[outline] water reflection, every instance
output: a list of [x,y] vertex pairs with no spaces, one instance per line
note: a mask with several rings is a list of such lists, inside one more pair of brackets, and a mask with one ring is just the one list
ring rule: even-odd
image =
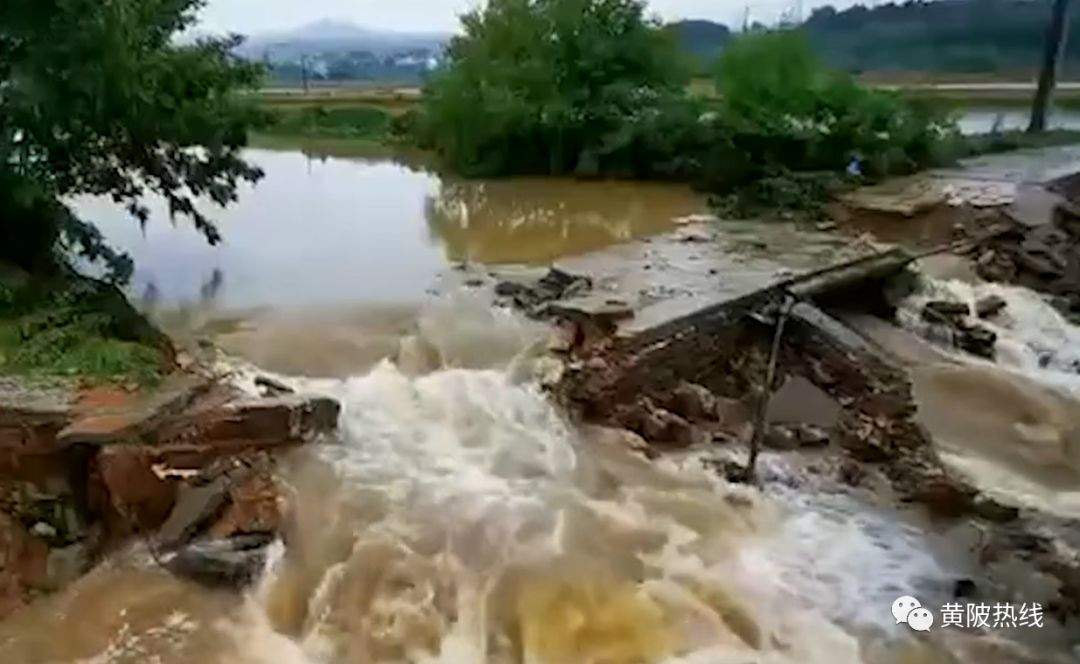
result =
[[237,204],[225,210],[205,209],[219,224],[225,242],[213,248],[187,223],[172,224],[163,201],[149,201],[153,217],[144,230],[111,201],[89,198],[73,201],[80,215],[99,224],[109,241],[132,255],[137,265],[132,291],[148,307],[167,311],[181,308],[242,310],[263,307],[291,310],[300,306],[350,304],[418,304],[448,261],[495,263],[541,263],[671,227],[676,217],[705,211],[705,201],[682,186],[669,184],[532,179],[489,181],[444,180],[413,161],[327,156],[313,158],[302,152],[252,149],[245,156],[267,173],[257,187],[243,189]]
[[428,198],[424,211],[432,239],[442,243],[448,259],[455,261],[489,263],[546,263],[563,256],[583,253],[637,237],[659,233],[671,228],[678,218],[704,211],[703,199],[686,188],[669,184],[619,181],[586,183],[562,179],[520,178],[500,181],[442,181],[437,195]]

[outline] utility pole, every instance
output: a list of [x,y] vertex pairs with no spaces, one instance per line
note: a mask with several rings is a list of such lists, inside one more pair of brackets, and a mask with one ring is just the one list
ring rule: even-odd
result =
[[1046,35],[1043,61],[1037,89],[1033,102],[1032,111],[1028,132],[1035,133],[1045,130],[1047,109],[1054,86],[1057,72],[1058,61],[1064,49],[1068,9],[1070,0],[1054,0],[1052,8],[1051,20]]

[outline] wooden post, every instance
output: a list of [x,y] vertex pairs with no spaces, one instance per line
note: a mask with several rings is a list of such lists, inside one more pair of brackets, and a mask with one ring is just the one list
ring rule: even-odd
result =
[[1034,100],[1028,132],[1033,133],[1044,131],[1046,127],[1046,116],[1051,94],[1055,85],[1058,62],[1064,47],[1069,0],[1054,0],[1052,8],[1051,20],[1046,35],[1042,67]]

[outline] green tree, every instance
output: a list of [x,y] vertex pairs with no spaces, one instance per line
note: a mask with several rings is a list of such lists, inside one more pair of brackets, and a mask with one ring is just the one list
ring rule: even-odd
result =
[[595,174],[616,171],[640,175],[648,168],[650,132],[670,105],[680,102],[688,79],[688,67],[671,34],[645,15],[644,2],[637,0],[490,0],[485,6],[462,17],[463,34],[451,41],[447,65],[428,83],[419,124],[420,139],[435,150],[453,167],[466,174],[561,173]]
[[767,172],[771,164],[793,170],[841,170],[854,158],[858,158],[867,174],[880,175],[910,172],[933,163],[941,140],[957,130],[946,113],[932,105],[892,93],[861,87],[848,74],[826,68],[816,56],[805,34],[798,29],[742,34],[731,43],[718,60],[716,85],[722,96],[724,110],[720,117],[732,142]]
[[221,239],[213,221],[196,208],[196,200],[207,199],[224,206],[235,200],[239,182],[258,180],[261,171],[242,161],[239,150],[245,144],[248,128],[263,120],[250,97],[236,93],[258,85],[260,67],[239,61],[230,54],[239,38],[205,39],[187,45],[176,42],[176,35],[191,26],[205,0],[4,0],[0,5],[0,258],[35,271],[62,264],[70,251],[109,262],[117,278],[130,271],[130,262],[108,249],[94,227],[75,218],[63,203],[65,197],[84,194],[109,196],[126,207],[141,224],[149,217],[143,200],[150,193],[165,198],[174,217],[188,218],[212,244]]

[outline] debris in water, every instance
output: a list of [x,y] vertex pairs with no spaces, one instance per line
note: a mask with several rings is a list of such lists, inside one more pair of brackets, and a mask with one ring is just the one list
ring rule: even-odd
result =
[[990,318],[996,315],[1006,308],[1007,304],[1006,300],[1000,296],[992,294],[982,298],[977,301],[975,306],[976,312],[979,318],[984,319]]
[[531,285],[521,283],[514,281],[502,281],[496,285],[495,292],[499,297],[507,298],[515,306],[531,316],[543,317],[543,306],[555,301],[583,295],[592,289],[593,284],[590,278],[571,274],[552,267],[548,273]]

